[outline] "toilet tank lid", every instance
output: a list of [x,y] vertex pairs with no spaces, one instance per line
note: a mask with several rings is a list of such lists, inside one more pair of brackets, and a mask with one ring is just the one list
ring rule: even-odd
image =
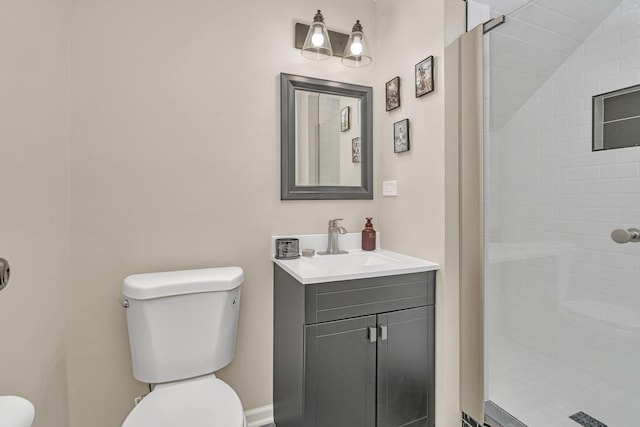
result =
[[223,267],[221,268],[211,268],[130,275],[125,278],[123,285],[123,294],[128,298],[143,300],[177,295],[207,292],[225,291],[237,288],[243,281],[243,270],[238,267]]

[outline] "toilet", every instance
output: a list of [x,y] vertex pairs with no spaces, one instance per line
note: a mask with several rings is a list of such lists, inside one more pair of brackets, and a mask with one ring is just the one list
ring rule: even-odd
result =
[[246,427],[242,404],[238,396],[231,387],[216,377],[214,373],[229,364],[234,356],[243,269],[236,267],[225,267],[133,275],[126,278],[123,285],[123,305],[126,310],[133,374],[137,380],[154,385],[153,390],[135,406],[121,427]]

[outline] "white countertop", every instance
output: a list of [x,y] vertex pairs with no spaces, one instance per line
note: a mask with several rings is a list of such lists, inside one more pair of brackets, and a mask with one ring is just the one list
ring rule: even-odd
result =
[[[374,251],[362,251],[360,247],[361,243],[361,233],[349,233],[340,236],[340,249],[348,251],[348,254],[332,255],[318,255],[317,252],[326,250],[327,242],[327,235],[273,236],[271,240],[271,250],[273,262],[282,268],[303,284],[309,284],[395,275],[431,271],[439,269],[439,265],[430,261],[386,250],[380,248],[380,234],[377,234],[378,249]],[[304,249],[315,249],[317,254],[312,257],[301,257],[296,259],[284,260],[275,258],[275,242],[276,238],[297,238],[300,242],[300,252]]]

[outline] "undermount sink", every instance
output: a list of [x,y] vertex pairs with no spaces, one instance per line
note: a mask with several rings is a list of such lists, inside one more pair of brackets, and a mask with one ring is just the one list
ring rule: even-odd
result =
[[[326,255],[321,255],[317,253],[326,249],[327,235],[314,235],[292,236],[300,240],[300,249],[316,249],[316,255],[312,256],[286,260],[273,258],[274,262],[303,284],[308,284],[394,275],[414,273],[439,269],[439,264],[421,259],[382,249],[377,249],[373,251],[363,251],[359,248],[361,233],[350,233],[340,236],[340,248],[348,252],[346,254]],[[273,236],[272,243],[277,238]]]
[[396,264],[402,261],[398,259],[383,255],[382,251],[364,252],[357,252],[353,251],[346,254],[326,255],[319,255],[311,257],[304,257],[300,260],[316,267],[328,270],[341,270],[351,268],[361,268],[369,266],[378,266],[390,264]]
[[32,403],[23,398],[15,396],[0,396],[0,427],[31,427],[35,416],[35,409]]

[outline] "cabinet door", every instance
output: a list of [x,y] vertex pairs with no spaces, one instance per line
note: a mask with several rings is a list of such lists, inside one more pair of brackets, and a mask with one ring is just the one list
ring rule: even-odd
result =
[[378,315],[378,326],[380,335],[378,339],[377,396],[377,427],[419,426],[429,427],[434,425],[433,407],[435,402],[434,397],[434,343],[434,306],[427,306]]
[[304,427],[375,427],[376,335],[376,315],[311,325],[305,327],[305,382]]

